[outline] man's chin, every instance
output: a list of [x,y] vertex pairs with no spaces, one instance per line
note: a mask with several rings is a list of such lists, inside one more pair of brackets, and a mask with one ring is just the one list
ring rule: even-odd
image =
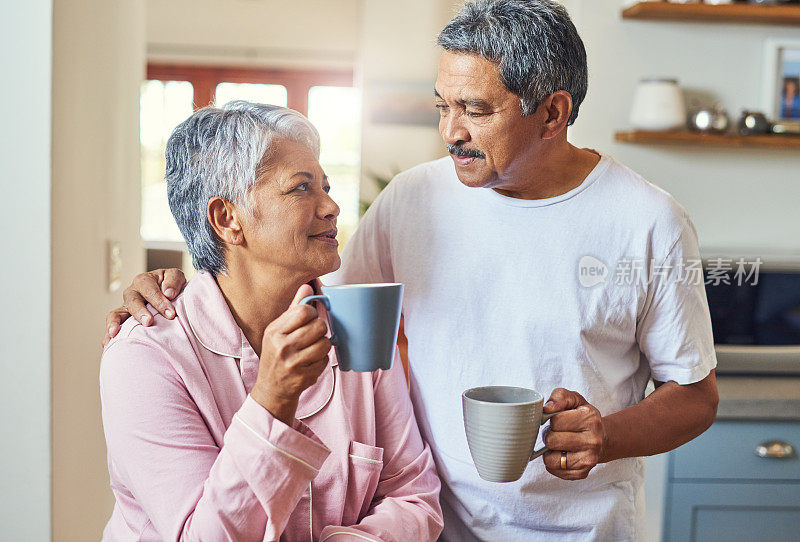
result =
[[490,183],[490,176],[484,171],[466,171],[456,167],[456,173],[459,180],[464,185],[472,188],[485,187]]

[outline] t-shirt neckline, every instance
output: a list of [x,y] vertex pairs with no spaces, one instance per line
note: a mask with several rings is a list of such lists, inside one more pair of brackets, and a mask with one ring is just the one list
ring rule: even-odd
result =
[[563,194],[549,198],[537,199],[527,199],[515,198],[503,195],[490,188],[480,188],[479,190],[488,195],[486,197],[492,198],[501,203],[512,206],[519,207],[543,207],[559,203],[572,198],[582,192],[594,183],[605,171],[611,163],[611,157],[605,154],[600,153],[600,160],[582,182],[580,185]]

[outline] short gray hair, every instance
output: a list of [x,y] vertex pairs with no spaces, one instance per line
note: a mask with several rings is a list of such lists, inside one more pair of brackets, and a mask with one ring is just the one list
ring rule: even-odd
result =
[[215,275],[226,272],[225,248],[207,219],[207,204],[212,197],[220,197],[247,209],[249,204],[248,194],[270,153],[270,145],[276,137],[284,137],[305,145],[319,158],[319,135],[313,125],[299,112],[282,107],[241,101],[232,101],[220,108],[208,106],[200,109],[175,128],[166,145],[166,177],[168,201],[178,226],[186,241],[196,269],[207,270]]
[[523,115],[531,115],[546,97],[561,89],[572,95],[573,107],[568,124],[573,124],[578,115],[579,107],[586,95],[588,83],[588,73],[585,47],[565,8],[552,0],[476,0],[465,5],[439,34],[437,42],[447,51],[477,54],[488,60],[499,63],[501,81],[509,91],[520,97]]

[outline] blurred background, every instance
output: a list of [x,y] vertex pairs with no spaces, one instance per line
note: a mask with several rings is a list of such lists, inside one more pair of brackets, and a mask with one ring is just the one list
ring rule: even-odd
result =
[[[0,278],[3,304],[0,395],[5,443],[0,450],[0,522],[5,540],[97,541],[114,505],[107,474],[97,379],[105,314],[121,303],[121,291],[138,272],[165,266],[191,267],[165,199],[163,148],[172,128],[198,107],[240,98],[288,106],[306,114],[322,133],[322,164],[331,179],[332,194],[341,207],[340,230],[344,244],[357,225],[361,210],[395,172],[444,155],[431,98],[438,56],[434,38],[462,2],[451,0],[34,0],[24,2],[3,1],[0,29],[3,141],[0,147],[7,238]],[[614,133],[626,128],[637,81],[648,76],[675,76],[686,91],[722,104],[732,113],[764,105],[765,42],[799,39],[792,26],[728,25],[634,21],[620,17],[627,3],[619,0],[566,0],[566,4],[587,47],[590,72],[589,94],[569,135],[571,142],[610,154],[673,194],[692,214],[704,250],[800,252],[800,154],[797,149],[646,145],[617,142]],[[661,531],[665,463],[651,460],[648,496],[654,533]]]

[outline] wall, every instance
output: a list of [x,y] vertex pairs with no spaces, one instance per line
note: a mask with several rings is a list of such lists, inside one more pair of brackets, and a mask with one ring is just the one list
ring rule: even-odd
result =
[[242,0],[147,0],[147,31],[148,60],[240,65],[257,64],[286,67],[310,66],[315,67],[352,67],[358,44],[358,30],[361,0],[272,0],[264,1]]
[[143,267],[143,254],[139,238],[140,189],[138,116],[140,83],[145,72],[144,6],[136,0],[84,0],[80,2],[55,0],[53,18],[53,109],[52,306],[53,540],[58,541],[98,540],[111,511],[113,498],[109,487],[99,402],[98,369],[106,311],[120,304],[120,292],[107,292],[106,258],[108,240],[119,240],[123,264],[122,283],[127,285]]
[[411,0],[401,3],[388,0],[363,0],[359,63],[361,79],[364,91],[364,109],[362,131],[362,191],[364,198],[376,196],[370,176],[374,174],[385,176],[399,172],[419,163],[435,159],[446,154],[436,126],[392,125],[372,122],[370,111],[377,97],[376,93],[381,86],[396,84],[420,85],[420,92],[428,96],[431,109],[433,105],[433,90],[440,52],[435,45],[436,36],[452,15],[454,6],[450,0]]
[[10,540],[47,540],[50,535],[50,248],[50,131],[52,42],[51,37],[52,4],[50,0],[17,3],[0,18],[0,51],[25,51],[25,55],[3,54],[0,58],[0,73],[4,74],[0,116],[3,120],[5,137],[0,148],[0,160],[3,170],[0,185],[6,202],[4,216],[6,249],[0,269],[0,295],[5,309],[0,319],[1,368],[0,391],[0,408],[3,412],[0,433],[5,436],[0,456],[0,522],[3,538]]

